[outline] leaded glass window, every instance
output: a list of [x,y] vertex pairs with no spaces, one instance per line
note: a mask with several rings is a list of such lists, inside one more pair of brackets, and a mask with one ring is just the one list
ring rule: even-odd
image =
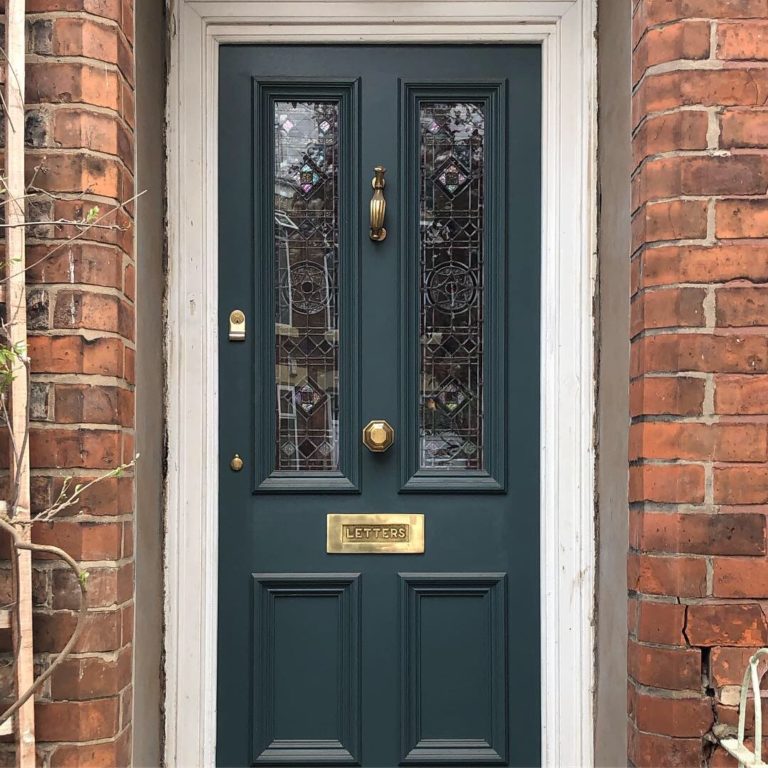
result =
[[274,221],[276,432],[276,469],[300,471],[336,471],[339,466],[339,317],[338,309],[339,153],[339,101],[274,101]]
[[484,149],[485,119],[483,106],[474,103],[422,101],[420,105],[420,177],[419,181],[420,241],[420,465],[422,469],[479,470],[484,468],[483,446],[484,238]]

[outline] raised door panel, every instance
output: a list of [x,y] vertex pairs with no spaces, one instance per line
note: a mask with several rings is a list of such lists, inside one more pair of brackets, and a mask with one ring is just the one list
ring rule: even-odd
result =
[[358,764],[360,743],[359,716],[359,576],[355,574],[253,574],[253,764]]
[[400,574],[401,586],[402,666],[401,670],[402,704],[401,722],[402,764],[498,764],[507,762],[507,656],[506,575],[497,573]]

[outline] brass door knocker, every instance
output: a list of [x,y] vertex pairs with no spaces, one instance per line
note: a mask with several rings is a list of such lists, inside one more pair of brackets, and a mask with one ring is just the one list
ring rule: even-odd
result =
[[386,208],[386,203],[383,190],[385,186],[384,174],[386,173],[386,169],[382,166],[376,166],[374,169],[374,176],[372,180],[372,185],[374,192],[370,204],[370,220],[371,224],[370,235],[371,240],[378,242],[382,241],[386,238],[387,230],[383,227],[384,223]]

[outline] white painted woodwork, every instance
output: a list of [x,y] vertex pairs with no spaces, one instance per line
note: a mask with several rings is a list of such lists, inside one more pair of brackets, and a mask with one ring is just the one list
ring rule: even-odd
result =
[[[218,45],[231,42],[539,42],[543,57],[543,98],[541,492],[542,761],[553,768],[592,765],[593,750],[594,456],[593,417],[596,397],[593,360],[596,210],[596,158],[595,0],[440,0],[387,2],[300,0],[175,0],[171,5],[171,47],[168,95],[168,191],[169,281],[166,350],[168,366],[168,462],[165,557],[166,761],[167,766],[214,766],[216,734],[216,640],[218,541],[217,242],[217,109]],[[513,738],[531,738],[533,734],[513,734]]]

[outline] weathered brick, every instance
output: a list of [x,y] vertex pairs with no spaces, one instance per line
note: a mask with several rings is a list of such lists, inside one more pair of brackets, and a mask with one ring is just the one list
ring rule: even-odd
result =
[[757,647],[748,647],[744,648],[736,647],[716,647],[711,650],[709,666],[709,676],[712,684],[719,688],[725,685],[740,685],[750,657],[757,650]]
[[735,598],[768,598],[768,560],[761,558],[747,558],[729,557],[727,558],[716,558],[714,564],[713,587],[713,594],[718,597]]
[[721,19],[739,19],[760,18],[768,15],[768,0],[641,0],[635,12],[635,21],[640,29],[681,19],[690,18]]
[[703,753],[702,742],[701,738],[673,738],[666,736],[642,732],[630,727],[628,742],[629,757],[632,765],[638,768],[658,768],[663,765],[669,768],[690,768],[701,765]]
[[133,167],[133,157],[130,134],[121,123],[108,115],[79,108],[75,109],[62,108],[55,111],[53,117],[53,137],[57,146],[69,148],[82,148],[118,156],[129,170]]
[[642,685],[674,690],[701,690],[701,652],[699,648],[681,647],[668,647],[642,644],[630,640],[628,646],[628,666],[630,677]]
[[94,244],[73,242],[52,252],[45,245],[29,245],[27,249],[28,267],[28,281],[36,283],[80,283],[117,288],[121,287],[121,268],[122,259],[118,251],[112,248]]
[[708,224],[706,201],[694,200],[673,200],[646,204],[633,216],[632,223],[634,250],[642,244],[683,239],[702,239],[706,237]]
[[70,430],[48,429],[40,430],[32,429],[29,436],[30,460],[35,467],[58,468],[72,468],[77,467],[99,469],[112,469],[120,464],[119,433],[114,431],[101,431],[86,429],[76,429]]
[[42,544],[51,544],[62,548],[75,559],[85,561],[118,560],[121,556],[122,534],[122,525],[118,523],[75,522],[70,520],[58,519],[50,522],[36,522],[33,527],[33,541]]
[[645,422],[633,425],[630,430],[630,461],[642,458],[655,459],[711,460],[727,462],[763,462],[768,460],[768,426],[759,424],[727,424],[715,425],[699,423]]
[[51,61],[27,64],[26,100],[31,104],[81,102],[95,106],[118,110],[123,106],[120,79],[117,72],[84,63]]
[[683,150],[705,150],[708,145],[707,135],[709,124],[708,113],[704,110],[686,110],[652,116],[642,122],[633,140],[633,154],[635,166],[639,165],[644,158],[662,153]]
[[709,730],[715,720],[710,702],[706,697],[676,698],[637,692],[635,706],[635,718],[638,730],[679,737],[692,737],[701,736]]
[[660,602],[641,599],[638,603],[638,613],[636,635],[638,641],[657,644],[676,645],[684,645],[683,629],[685,620],[685,606],[675,602]]
[[108,338],[86,339],[80,336],[65,336],[61,337],[43,336],[33,336],[29,338],[28,349],[33,373],[89,373],[120,377],[123,372],[123,344],[118,339]]
[[44,111],[40,109],[29,109],[25,115],[25,146],[35,148],[44,147],[48,145],[50,138],[50,120],[48,114]]
[[88,741],[107,738],[118,733],[118,701],[115,697],[81,702],[37,702],[35,707],[36,735],[41,741]]
[[768,287],[740,287],[738,288],[721,288],[716,291],[716,318],[718,326],[732,326],[739,327],[768,325]]
[[768,259],[766,259],[766,244],[760,243],[741,242],[732,244],[727,243],[709,247],[688,247],[667,246],[645,249],[642,255],[642,283],[646,287],[684,282],[706,283],[745,279],[756,283],[768,282]]
[[115,387],[72,384],[57,384],[55,388],[56,407],[55,414],[55,421],[65,424],[88,423],[115,424],[120,423],[119,404],[119,389]]
[[705,323],[703,304],[706,294],[705,290],[700,288],[671,288],[673,289],[645,291],[637,296],[631,306],[631,336],[635,336],[643,330],[660,328],[681,327],[702,327]]
[[[119,568],[88,568],[87,590],[85,598],[87,606],[98,608],[111,607],[121,602],[118,598],[118,580]],[[81,602],[81,591],[78,578],[70,569],[59,568],[53,572],[52,581],[52,608],[57,609],[79,610]]]
[[741,69],[711,69],[687,70],[656,74],[648,74],[641,83],[633,101],[634,125],[638,124],[646,114],[687,106],[764,106],[768,93],[768,71],[758,67]]
[[758,556],[766,554],[766,526],[764,514],[732,513],[709,514],[657,512],[645,511],[641,516],[638,538],[638,549],[653,552]]
[[116,296],[80,291],[61,291],[57,296],[53,317],[53,324],[55,328],[71,329],[76,328],[83,328],[113,332],[119,332],[119,321],[120,301]]
[[629,490],[629,502],[650,501],[672,503],[701,503],[704,498],[704,468],[700,465],[690,464],[661,465],[648,464],[630,467]]
[[716,209],[716,237],[721,238],[755,238],[768,236],[768,200],[738,199],[736,200],[722,200],[717,202]]
[[29,396],[29,403],[30,419],[33,421],[46,421],[50,420],[52,413],[52,401],[53,385],[45,382],[36,382],[34,381],[30,383]]
[[744,466],[716,467],[714,471],[714,497],[715,503],[724,504],[745,504],[768,503],[768,466],[762,465]]
[[65,17],[53,19],[51,42],[51,53],[58,56],[71,56],[95,59],[102,62],[114,64],[118,64],[118,46],[119,34],[115,26],[101,23],[82,17]]
[[768,191],[768,155],[737,155],[726,157],[702,157],[680,156],[653,158],[644,163],[633,181],[633,208],[650,201],[683,196],[761,195]]
[[27,13],[42,13],[50,11],[64,12],[62,11],[74,12],[83,11],[93,15],[121,22],[123,17],[120,0],[27,0],[26,5]]
[[52,678],[51,689],[52,696],[56,699],[73,700],[84,700],[116,695],[125,686],[121,685],[117,660],[109,661],[99,657],[69,657],[55,671]]
[[645,34],[636,49],[633,58],[633,82],[637,82],[648,67],[675,60],[695,60],[708,58],[710,48],[710,27],[707,21],[681,21],[652,29]]
[[706,593],[706,562],[700,558],[677,556],[653,556],[630,553],[628,560],[628,589],[645,594],[684,597],[704,597]]
[[768,59],[768,21],[762,20],[747,21],[743,20],[738,22],[722,22],[717,25],[717,33],[716,52],[717,58],[735,61],[764,60]]
[[29,290],[27,294],[27,328],[30,330],[44,330],[50,328],[50,298],[48,292],[44,290]]
[[728,603],[726,604],[700,604],[688,606],[685,632],[690,644],[701,647],[724,645],[743,646],[763,646],[768,640],[768,624],[760,606],[755,603]]
[[116,740],[102,743],[80,745],[74,744],[64,744],[57,746],[50,758],[50,768],[120,768],[127,764],[120,761],[118,754],[119,748]]
[[731,108],[723,111],[720,117],[720,145],[724,148],[763,148],[768,147],[768,110],[753,108]]
[[715,377],[715,411],[719,414],[746,415],[763,415],[768,414],[768,376],[762,375],[723,375]]
[[668,376],[670,377],[651,377],[636,379],[630,384],[630,408],[632,416],[651,415],[666,415],[693,416],[702,414],[705,385],[704,379],[699,378]]
[[768,371],[768,340],[761,336],[722,335],[670,333],[640,339],[633,344],[631,356],[631,376],[654,372],[665,373],[688,372],[748,373],[762,373]]
[[[84,620],[84,628],[73,649],[73,653],[105,653],[118,650],[121,646],[121,618],[119,610],[105,612],[89,612]],[[43,613],[36,615],[33,630],[34,643],[36,652],[49,653],[60,651],[72,636],[77,620],[76,613],[68,611],[58,611],[54,613]]]
[[135,268],[133,264],[129,264],[125,267],[124,274],[123,290],[126,297],[131,301],[135,301],[135,289],[136,285]]

